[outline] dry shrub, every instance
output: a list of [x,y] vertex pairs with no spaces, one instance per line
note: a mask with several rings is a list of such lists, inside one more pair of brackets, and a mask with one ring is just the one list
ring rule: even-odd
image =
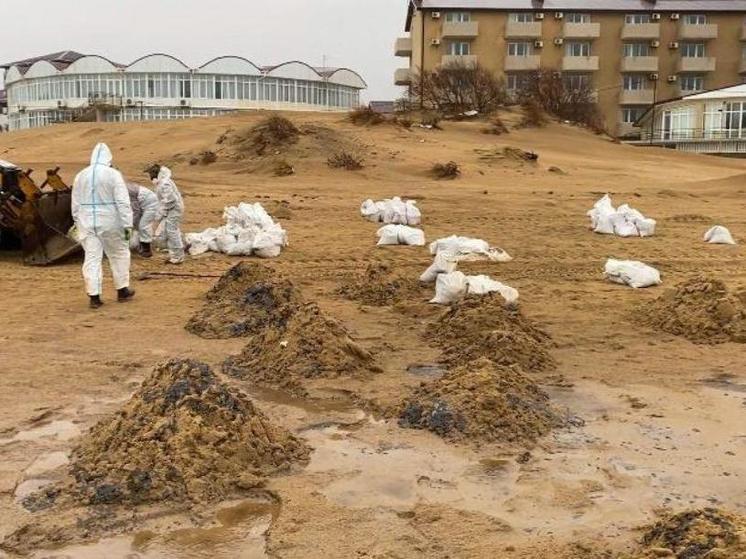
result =
[[547,125],[550,120],[542,107],[536,100],[529,98],[522,103],[523,117],[519,124],[519,128],[530,128],[543,127]]
[[234,141],[240,151],[252,152],[258,155],[264,155],[267,149],[280,147],[292,144],[297,142],[300,132],[296,126],[290,121],[283,117],[275,115],[266,119],[250,129],[247,133],[239,134]]
[[421,125],[426,127],[430,127],[438,130],[442,130],[440,123],[442,116],[441,114],[434,112],[429,112],[423,114],[421,118]]
[[498,115],[495,115],[490,122],[489,127],[483,130],[483,133],[488,134],[497,135],[497,136],[509,133],[509,130],[507,126]]
[[396,116],[394,119],[394,123],[406,129],[410,129],[413,125],[413,121],[410,118],[402,116]]
[[459,166],[456,162],[450,161],[446,163],[437,163],[432,167],[431,172],[434,177],[438,179],[446,179],[451,180],[457,178],[462,173]]
[[350,171],[359,170],[364,167],[364,162],[363,157],[344,151],[333,155],[328,159],[327,163],[331,168],[344,169]]
[[275,162],[273,170],[273,175],[280,177],[285,176],[289,176],[295,174],[295,169],[290,163],[283,159],[282,159]]
[[356,125],[376,125],[384,123],[386,119],[383,115],[375,111],[369,106],[362,107],[359,107],[355,109],[348,114],[348,120]]
[[214,163],[218,160],[217,154],[212,151],[208,150],[200,153],[196,156],[190,159],[190,165],[208,165]]

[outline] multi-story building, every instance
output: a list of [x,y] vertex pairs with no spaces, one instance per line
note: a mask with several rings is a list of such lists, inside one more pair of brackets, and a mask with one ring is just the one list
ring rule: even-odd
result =
[[84,55],[71,50],[0,65],[5,71],[4,81],[6,89],[9,126],[11,130],[44,126],[52,123],[83,119],[114,122],[140,120],[179,119],[204,116],[213,116],[240,110],[270,109],[275,110],[346,111],[359,106],[361,90],[368,87],[360,75],[347,68],[315,68],[303,62],[294,61],[272,66],[258,66],[244,58],[236,56],[218,57],[197,68],[191,68],[173,56],[162,54],[147,55],[127,65],[116,63],[97,55]]
[[428,70],[457,61],[469,64],[476,63],[504,77],[507,89],[517,91],[526,74],[543,68],[560,72],[569,85],[587,83],[594,89],[609,131],[623,137],[640,133],[633,125],[651,104],[706,90],[741,83],[746,72],[746,0],[409,0],[406,29],[409,35],[396,40],[395,55],[409,58],[409,66],[396,71],[395,84],[407,86],[420,69]]

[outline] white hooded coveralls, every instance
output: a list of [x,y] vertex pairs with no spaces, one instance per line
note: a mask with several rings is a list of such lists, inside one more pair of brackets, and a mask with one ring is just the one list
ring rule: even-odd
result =
[[111,167],[112,155],[107,145],[100,143],[95,147],[91,156],[91,164],[75,176],[72,193],[71,210],[85,254],[85,258],[82,269],[88,295],[93,296],[100,295],[102,288],[102,261],[105,253],[110,265],[115,288],[120,289],[129,286],[130,251],[123,229],[132,227],[133,216],[127,186],[120,172]]
[[165,222],[164,229],[170,260],[174,262],[181,262],[185,257],[180,228],[184,207],[182,197],[176,185],[172,179],[172,171],[163,165],[160,169],[156,183],[156,194],[159,202],[156,214],[156,219]]
[[155,193],[147,188],[137,184],[129,183],[128,188],[132,205],[133,215],[133,224],[137,228],[139,241],[142,243],[151,243],[153,239],[152,225],[156,217],[159,204],[157,196]]

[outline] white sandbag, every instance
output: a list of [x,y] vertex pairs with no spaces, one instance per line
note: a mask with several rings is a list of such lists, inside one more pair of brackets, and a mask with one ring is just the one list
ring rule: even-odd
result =
[[188,253],[192,256],[197,256],[205,253],[210,251],[209,244],[205,243],[192,241],[192,242],[187,241]]
[[226,253],[237,243],[237,237],[231,234],[224,232],[222,232],[217,235],[216,240],[219,252]]
[[614,225],[612,217],[616,214],[614,212],[606,214],[601,214],[595,217],[595,221],[593,223],[593,230],[595,233],[607,235],[614,235]]
[[500,248],[496,247],[493,247],[488,250],[487,256],[488,260],[495,262],[508,262],[514,260],[507,252]]
[[377,203],[370,199],[366,199],[362,204],[360,210],[362,217],[372,222],[380,222],[381,218],[381,210],[377,204]]
[[713,227],[706,232],[704,236],[704,241],[713,244],[720,244],[737,245],[730,232],[726,227],[717,225]]
[[252,242],[241,242],[239,241],[230,246],[225,250],[225,254],[232,256],[250,256],[254,248]]
[[278,224],[274,224],[265,230],[258,232],[253,239],[253,248],[256,255],[262,258],[273,258],[279,256],[283,247],[287,246],[287,232]]
[[507,262],[513,259],[507,252],[500,248],[496,247],[491,247],[485,240],[453,235],[448,237],[439,239],[431,243],[429,246],[430,253],[436,255],[442,252],[450,254],[455,261],[459,261],[488,260],[498,262]]
[[422,230],[403,225],[390,224],[382,227],[378,230],[377,235],[379,239],[378,246],[396,245],[425,246],[425,236]]
[[615,235],[622,237],[631,237],[640,235],[634,223],[628,221],[625,215],[617,212],[610,217],[614,230]]
[[391,198],[390,205],[391,214],[390,221],[385,222],[388,223],[406,225],[408,224],[407,219],[407,207],[405,203],[398,197]]
[[466,280],[466,276],[461,272],[455,271],[450,273],[438,275],[435,288],[435,297],[429,302],[437,304],[449,304],[460,300],[466,296],[468,286]]
[[476,276],[466,276],[467,288],[467,294],[484,295],[491,293],[499,293],[504,299],[507,305],[513,305],[517,303],[519,297],[519,293],[516,289],[496,281],[485,275],[480,275]]
[[637,229],[640,237],[649,237],[654,235],[657,222],[651,218],[639,218],[634,221],[634,223]]
[[442,252],[434,256],[434,261],[420,277],[418,281],[425,283],[430,283],[435,282],[439,274],[448,273],[455,271],[457,266],[457,263],[449,253]]
[[645,219],[645,217],[642,213],[626,204],[623,204],[617,208],[616,212],[624,216],[628,221],[633,222],[638,219]]
[[596,234],[615,235],[622,237],[631,237],[636,236],[645,237],[654,236],[657,222],[653,219],[645,217],[641,212],[627,204],[623,204],[615,209],[611,199],[608,194],[597,201],[592,209],[587,212],[591,220],[591,228]]
[[606,278],[615,283],[623,284],[635,288],[642,288],[662,284],[659,271],[652,267],[638,261],[623,261],[612,259],[608,259],[605,266],[605,274]]
[[603,216],[609,217],[608,216],[616,212],[611,200],[610,196],[606,194],[594,204],[593,208],[586,213],[591,219],[591,229],[596,230],[598,226],[599,219]]
[[421,224],[421,213],[420,209],[416,206],[416,201],[408,200],[406,203],[406,224],[412,226],[416,226]]

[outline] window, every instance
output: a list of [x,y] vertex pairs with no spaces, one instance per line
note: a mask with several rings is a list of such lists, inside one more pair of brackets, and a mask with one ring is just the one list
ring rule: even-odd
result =
[[512,13],[509,15],[509,19],[511,22],[524,23],[531,23],[535,21],[534,13],[528,12],[521,12],[517,13]]
[[587,57],[591,55],[591,43],[586,41],[573,41],[565,43],[565,55],[572,57]]
[[681,56],[689,58],[705,58],[705,43],[681,43]]
[[649,43],[625,43],[623,47],[623,55],[626,57],[650,56],[650,47]]
[[646,24],[651,22],[651,18],[650,14],[641,13],[639,14],[627,14],[625,17],[625,24]]
[[636,122],[642,115],[645,111],[645,108],[641,107],[631,107],[627,108],[622,108],[622,122],[628,124],[632,124]]
[[693,92],[704,91],[704,77],[700,75],[683,75],[679,77],[680,83],[680,88],[682,91]]
[[694,136],[695,128],[695,118],[694,109],[690,107],[680,107],[673,109],[664,111],[661,117],[662,133],[664,139],[690,138]]
[[631,91],[642,90],[647,89],[647,83],[646,76],[641,74],[627,74],[623,76],[623,89],[626,91]]
[[508,56],[530,56],[533,51],[533,42],[508,42]]
[[446,22],[457,22],[461,23],[470,21],[470,12],[447,12],[445,18]]
[[565,88],[571,91],[578,91],[586,89],[590,86],[590,76],[586,74],[563,74],[563,81]]
[[686,14],[684,18],[685,24],[690,25],[704,25],[707,23],[707,19],[706,15],[702,14]]
[[569,23],[583,24],[587,23],[591,23],[591,18],[590,14],[582,13],[568,13],[566,16],[566,22]]
[[527,81],[528,77],[527,75],[518,73],[520,74],[506,74],[506,88],[509,92],[514,93],[524,87]]
[[465,56],[470,54],[470,43],[461,41],[462,42],[450,42],[448,45],[448,54],[454,56]]

